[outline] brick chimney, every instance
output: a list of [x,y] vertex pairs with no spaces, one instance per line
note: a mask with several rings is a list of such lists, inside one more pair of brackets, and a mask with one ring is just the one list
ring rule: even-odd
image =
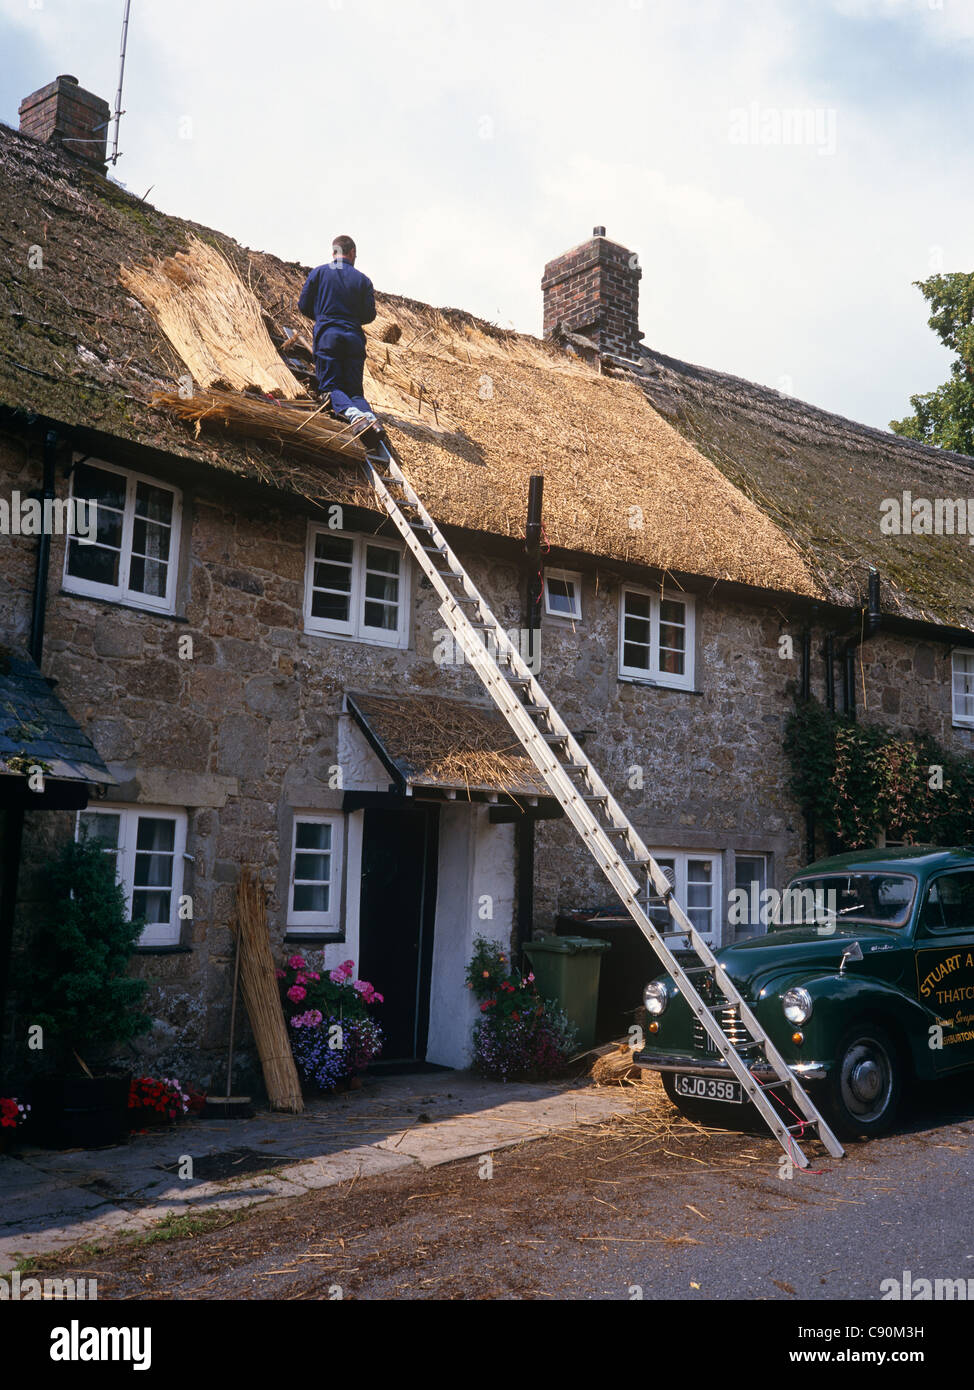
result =
[[638,329],[638,309],[639,283],[642,273],[635,256],[625,247],[606,238],[605,226],[595,226],[592,238],[549,262],[545,267],[542,288],[544,300],[543,332],[546,337],[559,325],[572,332],[591,338],[600,352],[631,358],[637,355],[643,334]]
[[110,107],[106,101],[79,86],[77,77],[62,74],[52,82],[24,98],[19,107],[21,132],[45,143],[57,144],[100,170],[106,172],[106,153]]

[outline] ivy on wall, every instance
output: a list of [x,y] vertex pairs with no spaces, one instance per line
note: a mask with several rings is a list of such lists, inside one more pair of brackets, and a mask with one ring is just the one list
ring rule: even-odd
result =
[[786,726],[784,746],[792,768],[791,787],[804,811],[813,813],[818,826],[848,850],[872,847],[883,830],[890,839],[945,845],[974,844],[974,758],[952,755],[927,734],[905,736],[879,724],[857,724],[847,717],[829,712],[818,700],[799,701]]

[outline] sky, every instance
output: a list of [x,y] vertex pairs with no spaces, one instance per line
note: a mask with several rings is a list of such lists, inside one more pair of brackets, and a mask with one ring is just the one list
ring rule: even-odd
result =
[[[950,358],[927,326],[927,304],[912,283],[939,271],[974,270],[974,182],[969,175],[974,106],[974,0],[300,0],[132,0],[118,159],[113,176],[163,211],[218,228],[248,246],[311,265],[329,257],[332,235],[347,232],[359,243],[359,265],[382,290],[465,309],[504,326],[540,334],[544,263],[590,236],[597,223],[638,255],[642,270],[640,322],[646,344],[666,354],[745,377],[879,428],[909,412],[909,396],[946,380]],[[17,126],[19,99],[65,72],[114,103],[123,0],[0,0],[0,121]]]

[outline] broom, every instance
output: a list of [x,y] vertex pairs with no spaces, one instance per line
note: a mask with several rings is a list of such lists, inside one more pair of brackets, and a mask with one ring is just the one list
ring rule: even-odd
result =
[[300,1083],[291,1050],[279,994],[267,928],[266,893],[254,869],[245,865],[241,871],[237,889],[235,919],[233,925],[236,936],[244,1001],[256,1041],[271,1109],[300,1114],[304,1108]]

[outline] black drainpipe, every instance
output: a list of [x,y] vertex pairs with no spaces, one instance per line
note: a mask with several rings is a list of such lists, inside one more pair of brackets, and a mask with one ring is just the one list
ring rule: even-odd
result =
[[831,632],[825,636],[824,652],[825,672],[825,689],[827,709],[831,712],[835,712],[835,682],[834,659],[834,636]]
[[[806,703],[811,698],[812,632],[810,627],[805,627],[801,639],[801,660],[799,694],[801,702]],[[814,812],[810,810],[805,812],[805,850],[806,864],[813,862],[816,856],[816,826]]]
[[[9,808],[6,816],[0,862],[0,1058],[2,1054],[6,1031],[6,1005],[9,989],[14,922],[21,861],[25,816],[24,803]],[[28,651],[33,661],[40,667],[42,657],[50,558],[50,535],[48,529],[42,526],[35,562],[35,577]],[[52,500],[55,494],[55,471],[58,437],[55,431],[49,429],[45,436],[43,450],[43,481],[42,502]]]
[[880,577],[878,571],[871,567],[868,576],[868,590],[867,605],[859,631],[853,633],[846,642],[843,650],[844,670],[844,695],[845,711],[852,720],[856,720],[856,681],[855,658],[856,652],[862,643],[874,637],[882,624],[882,615],[880,605]]
[[[526,569],[522,615],[522,626],[528,634],[529,651],[534,652],[534,634],[540,630],[541,605],[543,596],[542,553],[542,525],[543,475],[530,475],[528,507],[525,535]],[[535,820],[526,809],[515,823],[517,875],[517,905],[511,949],[512,959],[518,961],[522,944],[531,939],[533,929],[534,899]]]

